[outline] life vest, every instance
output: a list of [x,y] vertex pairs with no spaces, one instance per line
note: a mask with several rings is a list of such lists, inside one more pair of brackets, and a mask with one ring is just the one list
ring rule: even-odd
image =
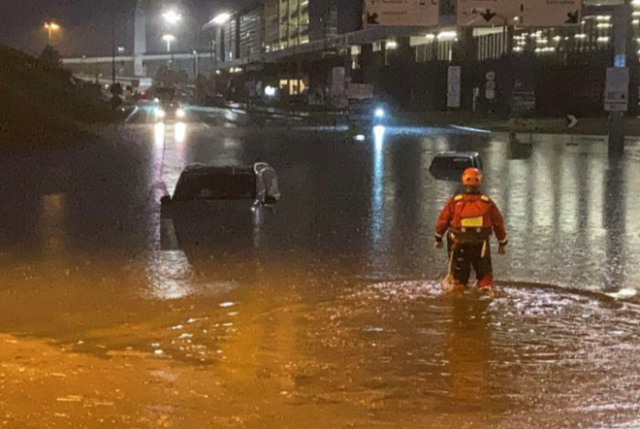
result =
[[489,215],[492,203],[489,197],[479,194],[464,194],[454,197],[454,211],[450,227],[451,232],[454,240],[459,242],[476,243],[480,243],[486,240],[492,234],[492,223]]

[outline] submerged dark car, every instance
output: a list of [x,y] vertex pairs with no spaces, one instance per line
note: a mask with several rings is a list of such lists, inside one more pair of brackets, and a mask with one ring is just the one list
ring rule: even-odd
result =
[[162,206],[163,226],[168,221],[172,223],[179,246],[191,255],[203,253],[209,255],[220,252],[227,253],[254,248],[265,237],[265,232],[275,216],[274,206],[281,200],[276,171],[264,162],[248,166],[229,166],[221,167],[198,164],[191,165],[184,170],[178,182],[173,196],[166,196],[161,200]]
[[455,181],[459,181],[463,172],[468,168],[476,168],[482,171],[483,167],[481,158],[478,152],[452,152],[454,151],[441,153],[435,156],[429,170],[433,177],[438,180]]
[[201,164],[192,164],[183,171],[178,182],[173,196],[167,196],[162,199],[163,206],[175,205],[179,203],[185,203],[197,201],[237,201],[252,202],[246,206],[273,206],[279,201],[280,196],[276,171],[266,163],[258,163],[250,166],[230,166],[220,167]]

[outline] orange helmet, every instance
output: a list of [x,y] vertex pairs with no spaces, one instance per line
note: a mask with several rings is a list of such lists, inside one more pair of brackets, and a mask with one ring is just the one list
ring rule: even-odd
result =
[[480,187],[482,183],[483,176],[481,171],[475,168],[469,168],[464,171],[462,178],[462,182],[464,186],[473,187]]

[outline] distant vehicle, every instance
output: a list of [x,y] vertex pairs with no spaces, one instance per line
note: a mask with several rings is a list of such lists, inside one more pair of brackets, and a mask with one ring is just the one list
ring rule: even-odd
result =
[[361,123],[371,127],[378,125],[384,125],[387,123],[388,115],[388,110],[385,105],[372,99],[362,100],[353,99],[349,101],[349,105],[347,109],[347,116],[350,123]]
[[482,171],[483,167],[481,158],[478,152],[457,152],[452,151],[441,153],[435,156],[429,169],[434,178],[439,180],[454,181],[459,181],[462,174],[467,168],[476,168]]
[[154,110],[155,120],[159,122],[178,121],[186,119],[186,111],[180,102],[176,98],[176,90],[173,88],[158,87],[154,89]]
[[174,88],[157,87],[153,89],[154,96],[159,102],[162,106],[166,106],[175,100],[176,92]]
[[165,206],[198,201],[253,201],[248,207],[272,207],[279,201],[281,196],[278,185],[277,175],[274,169],[266,163],[257,163],[251,166],[237,166],[219,167],[200,164],[192,164],[183,171],[178,182],[173,196],[164,197],[160,202]]
[[162,105],[161,103],[157,103],[155,107],[155,119],[160,122],[179,121],[186,119],[187,114],[185,109],[179,102],[173,101],[166,105]]
[[367,135],[377,126],[387,126],[389,118],[389,108],[383,103],[375,99],[372,85],[364,84],[348,84],[347,91],[348,105],[346,109],[346,114],[349,130],[354,134],[358,134],[361,140],[365,140]]

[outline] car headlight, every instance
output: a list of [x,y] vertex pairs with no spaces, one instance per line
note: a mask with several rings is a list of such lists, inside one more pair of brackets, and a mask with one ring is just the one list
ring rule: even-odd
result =
[[185,110],[180,108],[181,109],[177,109],[176,114],[177,117],[180,118],[185,118],[186,114]]
[[166,115],[165,111],[161,109],[156,109],[155,111],[156,117],[160,118],[164,118]]
[[384,109],[380,108],[379,108],[375,110],[375,114],[374,112],[376,118],[381,118],[385,117],[385,113]]

